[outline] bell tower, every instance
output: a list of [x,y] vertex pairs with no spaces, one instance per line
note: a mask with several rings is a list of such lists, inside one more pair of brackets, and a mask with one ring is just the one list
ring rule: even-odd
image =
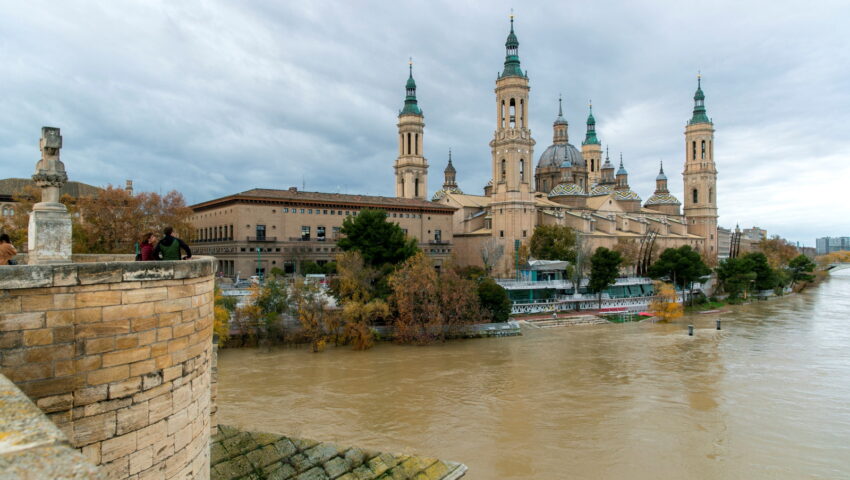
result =
[[513,15],[511,15],[511,28],[506,43],[506,58],[503,71],[496,80],[496,128],[493,139],[490,143],[492,154],[493,187],[491,197],[492,236],[504,242],[505,251],[502,268],[506,271],[513,271],[513,260],[516,240],[523,241],[531,236],[535,222],[535,206],[532,194],[533,170],[533,148],[535,144],[529,128],[529,79],[521,69],[518,53],[519,43],[513,27]]
[[399,120],[397,125],[399,134],[399,154],[394,166],[396,182],[396,197],[425,200],[427,196],[427,176],[428,164],[423,154],[424,128],[424,117],[417,101],[416,94],[416,85],[412,75],[412,59],[409,63],[409,77],[406,84],[406,95],[404,105],[398,116]]
[[684,206],[683,211],[687,222],[688,232],[705,238],[704,254],[709,260],[717,259],[718,250],[717,229],[717,197],[716,182],[717,174],[713,154],[714,127],[712,122],[706,114],[705,96],[701,88],[701,79],[698,75],[698,87],[695,93],[693,115],[686,126],[685,133],[686,160],[683,174],[684,182]]
[[591,186],[601,182],[602,158],[602,150],[600,141],[598,140],[595,128],[596,123],[592,110],[592,103],[589,102],[589,115],[587,119],[587,124],[586,137],[582,144],[582,155],[587,166],[588,182],[588,186],[587,191],[590,191]]

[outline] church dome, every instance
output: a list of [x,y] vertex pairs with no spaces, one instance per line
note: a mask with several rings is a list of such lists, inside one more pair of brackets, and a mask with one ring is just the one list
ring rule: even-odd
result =
[[594,184],[589,194],[592,196],[596,196],[605,195],[609,194],[613,192],[613,185],[609,184]]
[[573,167],[584,167],[585,163],[583,158],[578,150],[572,145],[568,143],[557,143],[549,146],[541,155],[538,162],[538,168],[553,167],[559,167],[565,162],[570,162]]
[[646,205],[682,205],[672,194],[666,193],[656,193],[649,198],[645,204]]
[[614,194],[615,200],[636,200],[640,201],[641,199],[639,195],[635,192],[631,190],[615,190]]
[[584,196],[585,193],[582,187],[577,184],[573,183],[562,183],[553,188],[552,190],[548,195],[549,198],[564,196]]
[[444,198],[448,193],[457,194],[464,194],[458,187],[450,187],[448,188],[443,188],[434,193],[433,198],[432,196],[432,201],[438,201]]

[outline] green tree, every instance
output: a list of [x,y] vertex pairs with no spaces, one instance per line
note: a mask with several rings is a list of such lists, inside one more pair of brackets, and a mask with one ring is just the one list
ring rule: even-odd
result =
[[387,214],[384,210],[362,209],[357,216],[346,217],[340,232],[345,236],[337,242],[337,246],[343,251],[358,250],[361,254],[365,262],[370,265],[379,267],[388,264],[397,264],[404,261],[419,251],[415,239],[407,237],[401,228],[396,224],[387,221]]
[[725,259],[715,269],[717,275],[719,287],[728,294],[730,299],[734,300],[740,298],[743,293],[744,299],[756,281],[756,274],[753,270],[752,260],[743,255],[742,257]]
[[810,282],[814,280],[814,276],[810,273],[814,271],[816,266],[815,262],[805,255],[801,254],[794,258],[789,262],[788,266],[791,276],[791,281],[793,285],[799,282]]
[[556,260],[574,262],[576,257],[576,234],[573,229],[567,226],[557,225],[538,225],[535,228],[529,243],[529,248],[531,256],[538,259],[549,260]]
[[[700,254],[689,246],[685,245],[678,248],[669,248],[663,251],[656,262],[651,265],[647,274],[654,279],[667,279],[683,291],[691,290],[694,282],[711,273],[710,269],[706,266]],[[690,294],[691,300],[694,296]]]
[[779,279],[776,273],[771,267],[767,257],[764,253],[758,252],[754,252],[743,255],[744,259],[750,262],[751,271],[756,274],[754,286],[756,290],[772,290],[778,285]]
[[603,247],[598,247],[591,258],[591,270],[588,288],[598,296],[599,308],[602,306],[602,293],[605,289],[614,284],[619,274],[619,269],[623,260],[620,253]]
[[492,278],[484,277],[479,280],[477,290],[479,301],[483,310],[491,315],[494,322],[505,322],[510,318],[512,303],[505,289],[496,283]]

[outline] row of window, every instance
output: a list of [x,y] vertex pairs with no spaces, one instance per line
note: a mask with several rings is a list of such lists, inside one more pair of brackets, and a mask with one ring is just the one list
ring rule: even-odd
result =
[[13,207],[9,206],[4,206],[2,209],[2,215],[5,216],[13,216],[15,215],[15,211]]
[[[281,213],[294,213],[324,215],[351,216],[355,216],[359,213],[357,211],[326,209],[300,208],[293,208],[285,207],[281,209]],[[387,214],[388,217],[397,218],[422,218],[422,214],[408,213],[401,213],[393,212]]]

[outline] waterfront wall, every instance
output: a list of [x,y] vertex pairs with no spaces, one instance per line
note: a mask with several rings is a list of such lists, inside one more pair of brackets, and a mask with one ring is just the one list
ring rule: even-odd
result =
[[468,469],[465,465],[431,458],[408,455],[395,455],[354,448],[340,447],[334,444],[294,438],[268,433],[245,432],[232,427],[221,426],[217,435],[212,438],[211,448],[212,480],[232,480],[254,478],[329,480],[371,480],[382,479],[453,480],[463,477]]
[[[210,390],[212,342],[214,258],[204,257],[172,262],[103,261],[110,257],[74,256],[75,263],[54,265],[26,265],[3,267],[0,279],[0,371],[26,393],[92,464],[100,465],[105,477],[113,479],[182,478],[209,478]],[[128,260],[127,256],[111,258]]]

